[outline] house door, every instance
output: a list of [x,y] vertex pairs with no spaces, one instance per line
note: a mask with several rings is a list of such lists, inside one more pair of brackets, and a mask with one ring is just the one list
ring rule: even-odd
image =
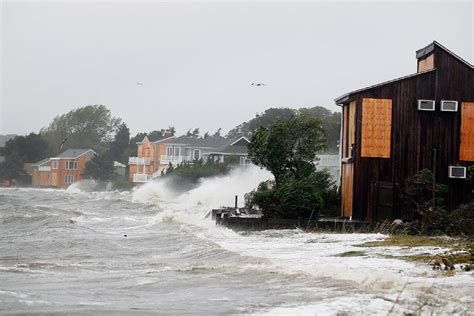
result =
[[371,187],[370,198],[372,206],[371,209],[371,213],[369,216],[371,221],[382,221],[386,219],[392,219],[394,214],[393,213],[393,200],[394,196],[393,191],[393,184],[389,182],[379,182],[372,183]]
[[341,205],[342,213],[341,211],[343,217],[352,217],[353,199],[353,169],[354,163],[348,163],[342,164],[341,185]]

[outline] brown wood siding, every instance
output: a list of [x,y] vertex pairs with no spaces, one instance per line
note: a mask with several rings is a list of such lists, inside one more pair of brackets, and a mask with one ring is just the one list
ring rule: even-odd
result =
[[342,164],[341,181],[341,211],[342,209],[341,215],[344,217],[352,217],[353,193],[353,163],[347,164]]
[[461,105],[461,125],[460,152],[460,156],[459,160],[464,161],[474,161],[474,103],[464,102]]
[[382,99],[364,98],[362,102],[362,121],[361,144],[361,157],[390,158],[391,134],[392,120],[392,99]]
[[[370,189],[373,183],[378,182],[392,183],[395,193],[404,189],[406,179],[425,168],[434,170],[436,174],[436,182],[448,185],[449,191],[445,196],[448,209],[452,209],[458,205],[469,200],[470,190],[468,181],[448,178],[448,165],[470,165],[474,163],[460,160],[461,110],[457,112],[440,112],[440,100],[455,100],[459,102],[474,102],[474,70],[435,46],[434,66],[436,70],[379,86],[350,95],[349,100],[362,104],[363,98],[392,99],[392,126],[390,150],[391,154],[389,159],[361,157],[362,123],[362,115],[361,106],[356,109],[356,154],[353,167],[353,208],[352,213],[354,219],[370,219],[369,210]],[[398,194],[394,194],[394,204],[392,217],[409,219],[413,216],[402,205]],[[417,99],[436,100],[436,111],[432,112],[417,110]],[[434,155],[436,155],[436,164],[434,164]]]

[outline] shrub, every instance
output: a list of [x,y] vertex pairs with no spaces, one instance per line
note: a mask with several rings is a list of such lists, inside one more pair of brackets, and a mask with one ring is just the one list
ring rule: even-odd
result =
[[412,224],[412,229],[421,233],[439,233],[445,231],[447,220],[447,212],[444,205],[444,199],[442,195],[447,192],[447,186],[443,184],[435,183],[434,174],[428,169],[423,169],[418,173],[407,179],[402,195],[402,200],[406,208],[413,212],[415,221]]
[[[265,217],[291,219],[316,217],[323,210],[338,207],[337,189],[332,181],[329,173],[323,170],[314,172],[305,178],[297,178],[290,174],[283,178],[280,184],[276,185],[274,181],[267,181],[260,184],[257,189],[251,192],[246,195],[246,206],[249,208],[256,206],[261,210]],[[337,206],[332,204],[337,202]]]
[[467,204],[463,204],[449,214],[447,218],[448,220],[448,224],[446,228],[447,232],[451,235],[465,235],[470,237],[474,237],[474,202]]

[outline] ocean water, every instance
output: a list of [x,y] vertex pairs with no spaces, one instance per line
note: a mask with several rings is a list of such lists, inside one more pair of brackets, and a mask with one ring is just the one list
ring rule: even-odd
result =
[[[453,277],[447,277],[425,265],[394,259],[393,256],[424,253],[438,253],[445,250],[431,247],[403,248],[398,247],[378,248],[356,247],[364,242],[382,239],[384,234],[333,234],[309,233],[299,230],[272,230],[257,232],[235,232],[215,225],[206,215],[212,207],[234,204],[234,195],[238,193],[240,204],[245,193],[270,176],[266,171],[251,167],[236,170],[229,176],[205,180],[195,190],[179,195],[171,191],[165,181],[146,184],[130,192],[88,192],[88,183],[75,185],[65,190],[0,188],[0,314],[168,314],[220,315],[225,314],[279,315],[395,315],[411,312],[425,314],[474,313],[474,277],[472,272],[457,272]],[[348,251],[363,251],[365,255],[357,257],[341,257],[337,255]]]

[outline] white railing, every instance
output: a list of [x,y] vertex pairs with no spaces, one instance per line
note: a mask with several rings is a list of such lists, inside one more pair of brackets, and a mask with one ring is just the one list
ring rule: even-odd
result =
[[150,163],[150,158],[146,157],[129,157],[129,164],[142,165],[149,165]]
[[152,176],[147,174],[134,174],[133,177],[133,182],[147,182],[152,179]]
[[170,162],[174,165],[176,165],[184,161],[190,161],[191,159],[191,157],[187,156],[170,156],[162,155],[160,160],[160,164],[169,164]]
[[39,166],[38,169],[38,171],[43,172],[47,172],[51,171],[51,167],[49,166]]

